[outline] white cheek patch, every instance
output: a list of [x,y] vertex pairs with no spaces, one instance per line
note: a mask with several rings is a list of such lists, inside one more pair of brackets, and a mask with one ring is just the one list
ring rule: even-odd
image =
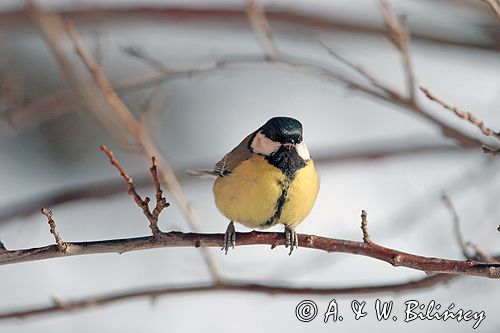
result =
[[273,141],[265,136],[262,132],[257,133],[254,138],[251,144],[251,147],[254,153],[262,154],[263,155],[268,156],[276,152],[280,148],[281,144],[278,142]]
[[310,159],[310,155],[308,150],[306,146],[304,141],[302,141],[302,142],[296,145],[295,148],[299,156],[304,160],[308,160]]

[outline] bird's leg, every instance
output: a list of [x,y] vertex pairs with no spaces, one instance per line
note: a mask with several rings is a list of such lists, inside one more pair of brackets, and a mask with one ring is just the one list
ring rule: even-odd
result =
[[285,225],[285,236],[287,241],[286,243],[286,247],[290,246],[290,250],[289,255],[291,255],[294,249],[294,248],[298,248],[298,239],[296,231],[294,229],[287,225],[286,227]]
[[225,233],[224,240],[224,246],[220,249],[226,252],[224,253],[227,255],[230,246],[234,249],[236,242],[236,234],[234,225],[233,221],[231,221],[228,226]]

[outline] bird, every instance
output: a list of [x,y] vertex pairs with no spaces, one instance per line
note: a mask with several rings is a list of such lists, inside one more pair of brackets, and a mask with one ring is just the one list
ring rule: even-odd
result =
[[216,206],[223,215],[230,220],[226,230],[222,250],[227,254],[230,247],[234,249],[236,242],[235,222],[254,229],[265,229],[279,224],[284,225],[284,231],[286,239],[286,247],[290,247],[289,256],[298,245],[298,239],[295,229],[308,215],[314,206],[319,190],[320,182],[318,174],[303,138],[303,127],[300,121],[293,118],[280,116],[271,118],[263,125],[244,138],[241,143],[224,156],[215,166],[213,170],[193,171],[189,173],[197,176],[210,175],[216,178],[213,187],[213,192]]

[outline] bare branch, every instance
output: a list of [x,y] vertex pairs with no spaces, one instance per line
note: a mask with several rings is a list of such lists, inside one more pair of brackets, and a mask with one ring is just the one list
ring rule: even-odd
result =
[[475,256],[468,253],[468,245],[463,236],[460,226],[460,220],[457,212],[451,200],[447,194],[443,192],[442,199],[451,214],[454,225],[455,235],[458,243],[460,247],[465,258],[469,259]]
[[363,235],[363,242],[366,244],[372,243],[370,237],[368,233],[367,216],[367,212],[364,210],[362,210],[361,217],[362,218],[361,227]]
[[[266,58],[245,55],[241,56],[234,56],[229,59],[224,60],[220,60],[208,65],[182,70],[174,70],[165,68],[162,74],[151,79],[151,83],[155,83],[163,77],[166,78],[190,76],[227,68],[231,65],[255,64],[280,65],[323,78],[326,78],[346,84],[348,88],[362,93],[377,100],[397,106],[407,110],[415,114],[421,118],[439,127],[444,135],[455,140],[463,147],[477,147],[482,145],[481,141],[457,129],[450,126],[438,118],[433,116],[430,111],[399,93],[388,86],[377,80],[378,87],[373,88],[359,83],[355,80],[340,74],[328,66],[309,59],[291,57],[284,54],[280,53],[278,58],[276,58],[271,61]],[[356,70],[361,73],[363,72],[369,75],[369,73],[355,64],[350,63],[350,67],[357,67]],[[140,83],[145,86],[145,80]]]
[[166,199],[163,195],[158,177],[157,168],[157,164],[156,159],[153,155],[152,160],[152,165],[150,169],[154,183],[156,191],[156,204],[151,214],[151,228],[154,235],[160,232],[157,225],[158,223],[158,218],[163,209],[169,206],[169,204]]
[[267,19],[263,8],[258,0],[245,0],[245,10],[249,21],[256,36],[262,46],[268,57],[272,60],[278,57],[278,51],[276,46],[271,28]]
[[446,109],[451,111],[460,118],[464,119],[479,128],[479,129],[484,135],[489,136],[494,138],[500,142],[500,133],[496,132],[485,126],[483,121],[480,120],[475,116],[472,113],[460,110],[458,107],[449,104],[430,92],[430,90],[424,87],[420,86],[420,90],[432,101],[436,102]]
[[66,253],[68,250],[68,245],[63,240],[56,228],[56,224],[54,220],[53,219],[52,212],[46,209],[47,208],[41,208],[41,213],[47,217],[49,226],[50,226],[50,231],[53,235],[55,239],[57,246],[58,250],[62,253]]
[[[322,152],[315,153],[315,163],[322,166],[361,161],[368,162],[395,157],[437,153],[441,154],[453,152],[454,153],[466,152],[468,151],[452,144],[422,144],[414,143],[410,146],[395,144],[404,141],[409,141],[406,139],[391,140],[389,141],[372,141],[368,143],[363,143],[358,146],[349,146],[344,149],[333,147]],[[99,198],[104,198],[112,196],[122,192],[123,188],[122,181],[109,180],[92,183],[84,183],[73,187],[60,189],[43,193],[33,198],[26,198],[22,203],[5,205],[0,208],[0,223],[19,217],[27,216],[34,213],[38,213],[41,207],[54,207],[75,201]],[[144,188],[150,185],[150,179],[143,176],[139,176],[133,177],[136,188]],[[184,184],[193,181],[193,177],[182,176],[180,179]]]
[[[442,198],[443,201],[450,212],[454,223],[456,237],[461,249],[463,254],[465,258],[469,259],[474,258],[487,262],[495,262],[495,259],[488,255],[484,252],[475,244],[467,240],[466,242],[460,227],[460,219],[452,201],[446,193],[443,193]],[[469,254],[469,248],[473,250],[473,254]]]
[[487,3],[487,4],[492,10],[494,12],[498,19],[500,19],[500,6],[497,0],[482,0]]
[[381,82],[374,76],[366,70],[360,65],[354,63],[333,50],[329,46],[322,42],[319,43],[326,49],[329,54],[341,62],[361,75],[367,79],[374,87],[378,88],[388,95],[392,98],[401,98],[401,96],[385,85]]
[[[110,240],[83,242],[67,242],[68,248],[63,254],[56,246],[51,245],[43,247],[19,250],[11,250],[0,254],[0,265],[12,264],[21,262],[42,260],[52,258],[101,253],[122,253],[139,250],[169,247],[219,247],[223,245],[224,234],[212,234],[170,232],[159,234],[157,238],[153,236]],[[500,278],[500,264],[483,262],[471,260],[461,261],[419,256],[388,248],[378,245],[372,242],[368,244],[361,242],[328,238],[314,235],[300,234],[298,238],[300,247],[321,250],[328,252],[348,253],[371,257],[389,263],[394,266],[400,266],[419,270],[430,273],[441,273],[479,276],[491,278]],[[285,245],[286,241],[282,233],[272,232],[261,232],[254,231],[247,233],[237,233],[238,246],[263,244],[275,247]]]
[[426,290],[434,286],[448,282],[460,276],[457,275],[437,274],[412,281],[400,283],[378,285],[363,287],[355,287],[337,288],[333,287],[325,288],[295,287],[240,281],[226,281],[218,283],[190,285],[168,286],[153,287],[142,289],[130,290],[109,294],[66,301],[55,299],[52,304],[44,306],[32,307],[22,310],[0,313],[0,320],[11,319],[23,319],[34,316],[80,310],[88,308],[93,308],[126,300],[142,298],[150,298],[154,299],[160,296],[189,293],[230,291],[234,292],[257,293],[276,295],[284,294],[295,295],[355,295],[384,294],[400,293],[406,291]]
[[404,70],[405,70],[409,100],[415,103],[416,93],[416,81],[409,53],[410,31],[404,23],[405,19],[403,15],[398,18],[393,15],[387,0],[379,0],[379,4],[382,10],[384,17],[386,28],[388,29],[387,36],[390,41],[399,51],[402,57]]
[[107,155],[110,160],[110,163],[117,168],[127,185],[128,189],[128,194],[133,198],[135,203],[141,208],[144,214],[150,222],[150,228],[153,236],[157,237],[161,232],[158,226],[158,219],[159,215],[163,209],[169,206],[169,204],[163,196],[158,178],[157,171],[156,158],[152,156],[152,166],[150,169],[153,179],[156,191],[156,205],[152,213],[150,210],[149,205],[150,199],[147,197],[143,200],[136,190],[135,184],[134,184],[132,179],[116,159],[112,151],[105,146],[101,146],[101,150]]
[[[181,187],[170,164],[162,156],[149,135],[144,129],[142,125],[128,109],[118,96],[102,71],[93,60],[90,55],[85,49],[76,29],[70,21],[66,21],[65,26],[69,34],[77,52],[93,77],[96,84],[104,95],[108,103],[117,114],[125,127],[133,134],[139,143],[144,154],[148,156],[157,156],[159,163],[162,167],[160,174],[163,180],[166,184],[179,205],[182,212],[191,228],[196,231],[201,230],[196,214],[192,209],[184,195]],[[202,253],[203,257],[214,280],[220,280],[220,275],[211,254],[203,248]]]
[[120,117],[127,126],[130,132],[135,135],[142,130],[140,125],[132,114],[130,113],[125,105],[118,96],[111,85],[104,73],[88,52],[86,51],[75,27],[71,21],[65,19],[64,25],[73,43],[76,52],[82,60],[94,79],[99,88],[101,89],[110,105],[111,105],[113,109]]

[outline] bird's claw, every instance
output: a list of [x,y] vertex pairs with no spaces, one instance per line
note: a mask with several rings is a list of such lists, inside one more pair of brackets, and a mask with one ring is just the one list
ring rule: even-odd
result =
[[298,239],[296,231],[288,226],[285,226],[286,248],[290,247],[289,255],[291,255],[294,249],[294,248],[298,248]]
[[231,221],[228,226],[225,233],[224,240],[224,244],[221,250],[225,252],[226,256],[230,247],[234,249],[236,242],[236,234],[234,225],[233,221]]

